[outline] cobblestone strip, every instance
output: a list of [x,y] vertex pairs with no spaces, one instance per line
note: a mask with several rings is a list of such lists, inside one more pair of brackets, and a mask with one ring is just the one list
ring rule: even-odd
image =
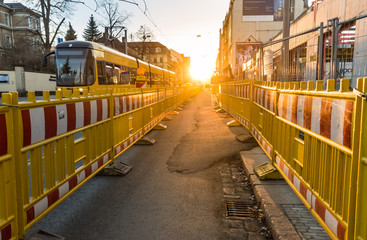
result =
[[293,225],[296,229],[299,234],[301,235],[302,239],[309,240],[326,240],[331,238],[328,235],[318,222],[315,219],[309,210],[302,204],[298,205],[283,205],[281,206]]

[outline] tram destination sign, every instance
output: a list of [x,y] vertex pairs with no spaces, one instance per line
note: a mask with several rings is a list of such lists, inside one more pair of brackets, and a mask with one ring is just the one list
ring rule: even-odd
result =
[[283,0],[243,0],[243,21],[282,21],[283,15]]

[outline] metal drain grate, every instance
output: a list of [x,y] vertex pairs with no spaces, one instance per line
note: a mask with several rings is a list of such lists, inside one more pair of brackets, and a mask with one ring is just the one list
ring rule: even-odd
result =
[[254,209],[254,205],[252,204],[247,203],[238,201],[225,201],[226,213],[226,217],[232,219],[238,219],[253,218],[257,217],[256,210]]

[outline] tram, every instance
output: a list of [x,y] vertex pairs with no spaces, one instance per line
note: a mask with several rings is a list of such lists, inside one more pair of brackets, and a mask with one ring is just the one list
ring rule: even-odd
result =
[[137,69],[142,67],[145,71],[144,75],[147,82],[147,86],[152,87],[157,87],[170,86],[176,82],[176,76],[174,72],[155,66],[127,55],[98,43],[83,41],[67,41],[58,44],[53,52],[45,56],[44,60],[47,65],[47,57],[52,54],[55,54],[56,66],[56,75],[57,91],[61,91],[65,94],[65,90],[72,90],[72,92],[78,91],[82,94],[85,89],[92,91],[98,89],[103,89],[121,87],[135,87],[135,83],[137,75]]

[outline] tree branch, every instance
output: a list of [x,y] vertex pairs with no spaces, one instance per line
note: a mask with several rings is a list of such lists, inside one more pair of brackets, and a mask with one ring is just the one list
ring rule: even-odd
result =
[[55,39],[59,29],[65,20],[65,19],[64,17],[57,27],[53,36],[50,42],[51,45]]

